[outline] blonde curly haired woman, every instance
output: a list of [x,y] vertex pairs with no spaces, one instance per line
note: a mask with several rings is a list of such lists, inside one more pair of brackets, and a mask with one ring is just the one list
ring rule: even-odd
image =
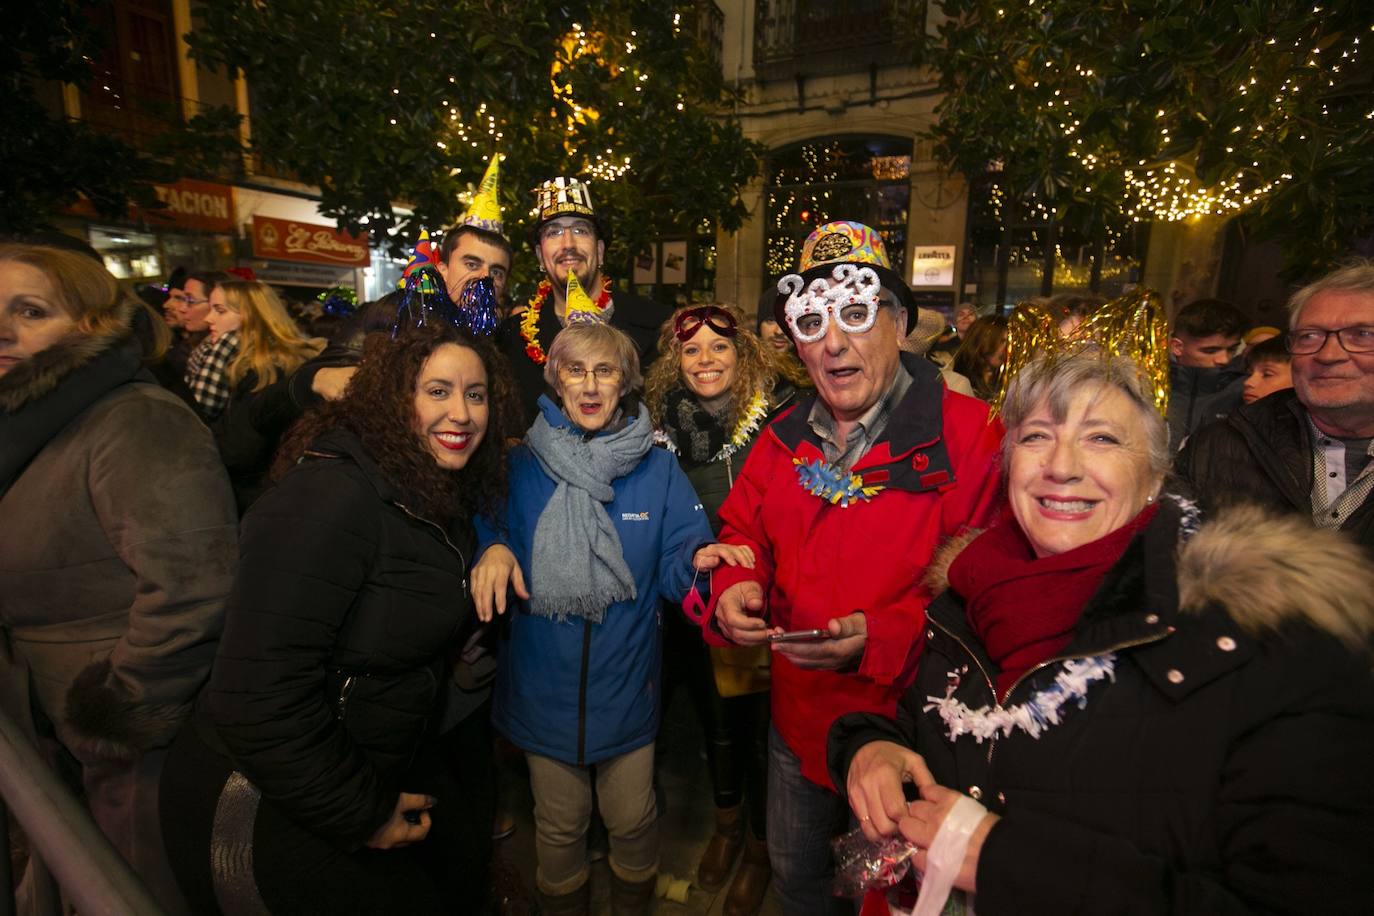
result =
[[[701,500],[715,533],[720,529],[718,513],[754,442],[770,419],[791,404],[799,387],[809,386],[809,378],[790,350],[780,351],[758,335],[739,308],[721,303],[680,307],[665,326],[657,347],[661,356],[647,375],[645,400],[654,419],[658,443],[674,452]],[[758,911],[770,879],[765,833],[766,738],[768,729],[767,651],[716,648],[709,656],[698,631],[680,614],[666,614],[665,638],[674,650],[666,653],[665,685],[685,680],[704,728],[718,826],[698,866],[697,883],[709,891],[722,887],[742,849],[745,859],[729,889],[724,910],[727,916],[742,916]]]

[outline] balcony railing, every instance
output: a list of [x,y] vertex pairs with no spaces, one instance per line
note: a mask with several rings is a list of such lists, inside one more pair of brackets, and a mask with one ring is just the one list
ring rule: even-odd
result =
[[764,79],[827,73],[861,71],[877,66],[914,62],[928,0],[848,0],[842,3],[824,0],[755,0],[754,68],[757,78]]

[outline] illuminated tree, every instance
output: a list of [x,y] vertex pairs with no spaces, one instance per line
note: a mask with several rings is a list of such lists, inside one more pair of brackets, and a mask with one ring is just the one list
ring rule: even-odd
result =
[[[718,65],[698,36],[687,5],[633,2],[547,4],[510,0],[420,0],[403,5],[363,0],[224,0],[204,7],[203,23],[192,38],[195,53],[207,64],[244,72],[252,91],[253,152],[266,164],[322,188],[322,210],[350,229],[393,230],[397,245],[409,244],[421,227],[447,226],[462,210],[492,153],[502,153],[502,200],[508,236],[521,241],[529,228],[532,186],[557,174],[592,176],[595,203],[612,217],[618,264],[654,235],[691,230],[705,221],[736,229],[747,215],[738,192],[758,170],[758,150],[722,112],[730,99]],[[404,220],[391,212],[393,200],[414,209]]]
[[939,155],[966,175],[984,176],[993,209],[1042,208],[1051,218],[1089,234],[1141,221],[1237,215],[1246,231],[1282,242],[1292,277],[1319,272],[1374,232],[1374,85],[1368,54],[1374,38],[1368,4],[1359,0],[1246,0],[1213,4],[1176,0],[944,0],[945,23],[926,59],[938,72],[945,95],[933,133]]

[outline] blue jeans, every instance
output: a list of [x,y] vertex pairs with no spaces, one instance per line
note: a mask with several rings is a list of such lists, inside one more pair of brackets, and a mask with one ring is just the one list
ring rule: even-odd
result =
[[785,916],[851,916],[856,911],[852,902],[833,896],[834,862],[830,843],[832,838],[848,829],[849,809],[839,795],[803,777],[799,759],[787,746],[776,730],[770,726],[767,798],[767,839],[775,892]]

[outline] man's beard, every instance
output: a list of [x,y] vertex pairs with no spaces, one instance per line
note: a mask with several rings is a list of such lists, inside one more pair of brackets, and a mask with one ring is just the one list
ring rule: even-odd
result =
[[[576,276],[580,285],[589,295],[594,296],[592,285],[599,267],[593,265],[591,261],[584,259],[576,265],[570,265],[567,272]],[[560,281],[557,275],[560,265],[554,265],[554,269],[549,276],[550,282],[559,289],[560,295],[566,291],[567,283],[567,277],[566,273]]]

